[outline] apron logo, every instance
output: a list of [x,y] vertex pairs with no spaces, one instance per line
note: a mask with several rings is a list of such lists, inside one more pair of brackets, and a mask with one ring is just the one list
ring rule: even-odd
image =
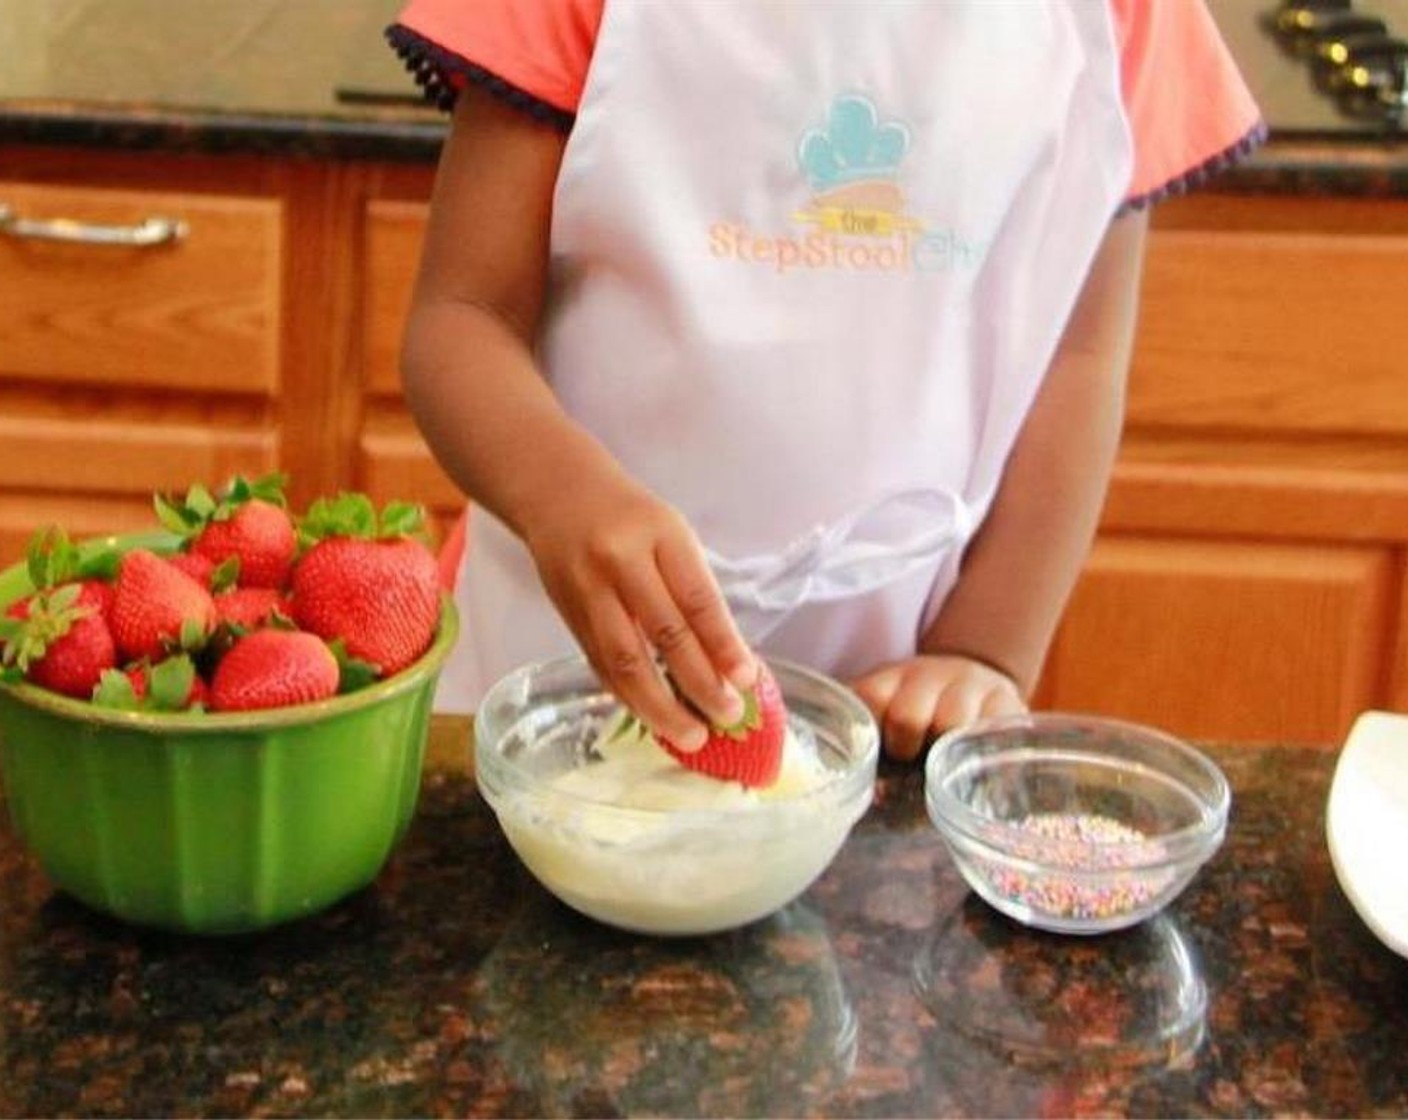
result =
[[799,163],[813,191],[810,209],[793,214],[795,220],[832,233],[887,237],[902,229],[922,229],[921,223],[903,214],[904,198],[897,181],[899,165],[910,145],[910,129],[896,121],[880,122],[875,108],[867,98],[848,94],[835,100],[825,130],[810,130],[803,135],[799,149]]
[[952,229],[931,230],[905,209],[905,198],[898,181],[900,165],[912,144],[910,127],[897,120],[882,120],[871,99],[858,94],[843,94],[833,102],[824,127],[805,130],[796,149],[799,168],[811,191],[809,205],[790,214],[792,221],[807,228],[802,234],[764,234],[736,221],[717,221],[708,228],[711,256],[784,273],[798,269],[880,273],[937,272],[977,267],[985,255],[986,243],[968,240]]

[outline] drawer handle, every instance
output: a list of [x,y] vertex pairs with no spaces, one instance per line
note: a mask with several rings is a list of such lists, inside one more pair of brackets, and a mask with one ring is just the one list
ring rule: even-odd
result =
[[147,247],[177,242],[188,236],[189,228],[186,221],[161,217],[151,217],[133,225],[103,225],[62,218],[46,219],[28,219],[20,217],[10,207],[0,204],[0,234],[17,239],[45,240],[90,245],[105,245],[131,247]]

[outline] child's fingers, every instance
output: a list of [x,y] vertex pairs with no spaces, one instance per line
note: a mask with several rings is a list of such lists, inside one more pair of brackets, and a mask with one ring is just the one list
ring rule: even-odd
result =
[[738,722],[744,711],[744,702],[737,690],[719,675],[657,570],[649,567],[633,569],[621,574],[621,597],[627,613],[634,616],[649,645],[664,662],[678,691],[715,726],[727,726]]
[[695,750],[703,746],[707,733],[706,726],[681,704],[661,675],[635,621],[615,595],[600,595],[591,601],[586,610],[587,653],[603,683],[658,737],[664,738],[684,750]]
[[1017,691],[1015,685],[1007,685],[995,687],[988,692],[982,703],[980,717],[984,719],[996,718],[1004,716],[1024,714],[1030,709]]
[[657,562],[660,575],[685,624],[698,642],[704,656],[717,672],[740,690],[749,690],[756,683],[758,670],[754,655],[739,632],[728,606],[700,547],[692,538],[663,541],[657,551]]
[[986,690],[973,682],[960,679],[951,682],[942,694],[933,710],[933,730],[937,733],[976,722],[980,715],[986,696]]
[[896,666],[887,666],[847,682],[848,686],[854,691],[877,719],[881,720],[890,702],[902,680],[902,671]]
[[897,759],[908,760],[918,757],[929,737],[934,709],[933,691],[912,679],[897,691],[886,708],[882,720],[882,737],[887,754]]

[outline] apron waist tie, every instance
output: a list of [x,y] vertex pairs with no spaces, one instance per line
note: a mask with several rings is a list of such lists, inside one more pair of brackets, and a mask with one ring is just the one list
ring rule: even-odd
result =
[[757,644],[804,603],[836,601],[863,595],[904,578],[935,562],[956,546],[961,547],[972,533],[972,519],[964,502],[949,491],[924,488],[892,492],[832,523],[819,525],[777,551],[730,559],[706,549],[712,570],[746,640]]

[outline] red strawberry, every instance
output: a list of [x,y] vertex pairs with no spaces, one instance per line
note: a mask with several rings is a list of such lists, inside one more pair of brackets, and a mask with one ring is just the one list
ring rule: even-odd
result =
[[208,589],[210,588],[213,573],[216,566],[215,562],[205,556],[192,553],[177,553],[168,557],[168,562]]
[[124,555],[113,590],[113,602],[108,620],[123,660],[160,660],[168,648],[183,645],[192,638],[204,638],[215,625],[215,607],[210,593],[196,581],[161,557],[147,550],[137,549]]
[[227,519],[209,521],[192,542],[190,549],[192,556],[202,556],[217,565],[232,557],[239,560],[238,582],[241,586],[277,589],[286,586],[297,546],[296,533],[292,519],[285,509],[265,500],[253,498],[237,506]]
[[99,606],[101,583],[91,588],[84,584],[70,583],[34,595],[10,607],[6,616],[4,663],[18,667],[31,683],[71,697],[89,700],[104,671],[116,666],[115,642]]
[[382,514],[380,529],[370,502],[361,495],[341,495],[334,503],[315,502],[303,526],[307,535],[324,535],[299,560],[293,572],[291,602],[295,623],[330,642],[341,640],[349,657],[375,665],[383,676],[393,675],[416,661],[432,643],[441,611],[438,563],[429,548],[409,533],[419,526],[420,509],[392,502]]
[[187,555],[208,559],[214,568],[229,563],[238,563],[237,582],[242,586],[278,588],[285,586],[297,548],[296,526],[285,507],[282,475],[275,474],[250,482],[237,475],[217,497],[199,483],[191,488],[183,499],[156,495],[155,510],[163,524],[189,541]]
[[79,582],[81,589],[78,602],[93,607],[105,617],[110,613],[114,598],[114,588],[112,584],[99,580],[84,580]]
[[146,665],[138,665],[124,671],[124,675],[128,682],[134,699],[140,702],[146,698],[148,691],[148,677]]
[[[95,613],[106,616],[113,600],[113,589],[111,585],[101,580],[91,579],[60,586],[77,586],[79,590],[75,605],[92,608]],[[9,617],[23,619],[28,617],[31,604],[37,596],[31,595],[16,601],[9,606],[6,612]]]
[[243,587],[215,595],[214,600],[218,622],[246,630],[254,630],[268,623],[273,614],[277,612],[287,618],[291,616],[291,608],[283,593],[273,588],[253,587]]
[[272,708],[312,702],[335,695],[338,689],[339,669],[335,655],[319,637],[305,632],[266,628],[241,637],[221,660],[212,678],[209,695],[210,707],[216,711],[234,711]]
[[759,661],[759,675],[752,691],[744,695],[745,713],[737,723],[728,727],[712,727],[705,745],[696,752],[685,752],[662,738],[661,745],[686,768],[723,780],[736,781],[748,787],[766,787],[776,780],[780,770],[786,730],[787,713],[781,693],[774,677],[765,664]]

